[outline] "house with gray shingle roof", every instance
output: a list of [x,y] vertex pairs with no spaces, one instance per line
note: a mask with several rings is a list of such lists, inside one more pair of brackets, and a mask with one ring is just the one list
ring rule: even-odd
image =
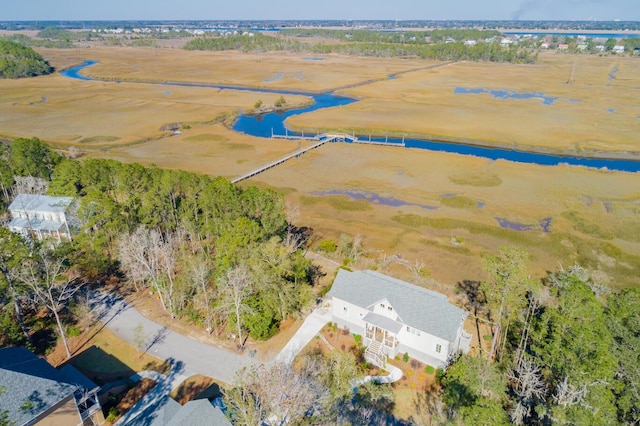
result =
[[26,348],[13,347],[0,349],[0,405],[0,412],[6,412],[9,423],[18,426],[34,424],[64,426],[64,425],[75,426],[88,422],[92,424],[102,424],[104,419],[97,397],[99,387],[70,365],[57,370],[45,360],[38,357]]
[[351,272],[340,269],[328,294],[332,301],[332,319],[340,327],[363,336],[363,342],[366,347],[365,359],[383,368],[387,358],[406,353],[411,357],[432,366],[440,368],[445,366],[450,356],[458,351],[468,352],[472,335],[465,332],[463,326],[468,313],[448,302],[446,296],[370,270]]
[[40,240],[47,238],[52,238],[59,242],[63,239],[67,240],[71,240],[71,235],[67,216],[67,212],[74,200],[70,197],[57,197],[34,194],[18,194],[8,208],[11,214],[12,219],[8,226],[11,231],[18,233],[28,238],[33,238]]

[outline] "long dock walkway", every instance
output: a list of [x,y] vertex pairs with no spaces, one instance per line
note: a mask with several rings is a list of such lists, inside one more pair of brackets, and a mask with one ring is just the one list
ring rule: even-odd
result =
[[232,183],[237,183],[246,179],[250,178],[291,159],[300,156],[306,152],[317,148],[329,142],[346,142],[390,146],[404,146],[404,140],[400,143],[391,143],[378,141],[364,140],[359,140],[356,136],[343,133],[325,133],[312,136],[290,135],[280,135],[272,134],[272,138],[292,140],[300,140],[319,141],[308,147],[296,151],[277,160],[255,169],[245,174],[231,180]]
[[293,158],[298,157],[306,152],[319,147],[328,142],[343,141],[349,140],[353,142],[357,141],[357,138],[351,135],[336,133],[326,133],[310,137],[282,135],[273,135],[272,137],[277,138],[301,140],[316,140],[319,142],[309,147],[301,149],[259,168],[253,170],[248,173],[234,179],[230,182],[236,183],[254,176],[285,162]]

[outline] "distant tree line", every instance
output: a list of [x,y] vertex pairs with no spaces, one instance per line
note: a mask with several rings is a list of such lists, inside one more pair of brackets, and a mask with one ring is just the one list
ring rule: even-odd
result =
[[458,29],[439,29],[419,31],[379,31],[363,29],[362,30],[310,28],[287,28],[279,32],[284,35],[301,38],[325,38],[346,41],[370,43],[378,42],[385,43],[418,44],[428,44],[436,42],[443,42],[450,38],[456,41],[473,40],[482,40],[490,38],[498,37],[502,34],[496,30]]
[[[246,52],[286,51],[301,53],[320,54],[335,53],[358,56],[383,57],[399,57],[414,56],[431,60],[465,60],[518,63],[533,63],[538,58],[532,50],[520,48],[516,46],[504,47],[497,42],[485,43],[478,43],[472,46],[468,46],[461,42],[428,44],[414,40],[409,40],[405,43],[394,40],[398,35],[387,36],[384,32],[364,31],[359,33],[354,31],[362,41],[351,41],[333,44],[302,42],[292,37],[272,36],[256,33],[252,36],[240,35],[224,37],[203,36],[189,41],[184,48],[188,50],[212,50],[216,51],[235,50]],[[441,30],[436,37],[446,37],[447,31]],[[381,41],[385,37],[392,37],[391,40]],[[458,37],[462,36],[465,32],[459,31]],[[379,39],[376,41],[368,41],[368,38]],[[450,34],[458,34],[452,30]],[[312,30],[321,32],[327,30]]]
[[53,73],[53,67],[31,48],[15,42],[7,40],[0,40],[0,78],[18,78],[31,77]]

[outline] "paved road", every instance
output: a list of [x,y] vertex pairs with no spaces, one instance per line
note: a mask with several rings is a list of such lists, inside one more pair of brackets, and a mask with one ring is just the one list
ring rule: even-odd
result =
[[121,298],[112,294],[97,292],[93,296],[94,311],[109,330],[124,340],[133,344],[134,340],[134,329],[141,324],[145,335],[148,339],[148,353],[164,360],[168,359],[181,366],[181,375],[202,374],[227,383],[232,383],[237,371],[243,367],[251,365],[253,361],[247,354],[240,354],[224,349],[205,344],[175,332],[146,318],[134,307]]

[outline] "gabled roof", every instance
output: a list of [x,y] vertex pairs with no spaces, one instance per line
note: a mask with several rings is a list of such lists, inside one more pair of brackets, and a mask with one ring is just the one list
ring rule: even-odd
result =
[[387,299],[398,315],[398,321],[417,329],[452,342],[456,339],[458,330],[468,313],[448,302],[446,296],[370,270],[350,272],[340,268],[328,295],[345,301],[368,310],[372,305],[383,299]]
[[206,399],[199,399],[201,400],[190,401],[181,408],[179,412],[170,420],[169,426],[192,425],[230,426],[232,424],[229,421],[219,408],[215,407]]
[[183,406],[168,396],[164,396],[158,404],[148,408],[136,419],[129,424],[134,425],[138,423],[150,426],[178,426],[187,425],[210,426],[231,426],[230,422],[219,408],[214,406],[206,399],[190,401]]
[[3,410],[7,410],[9,419],[17,425],[28,424],[40,414],[73,396],[77,386],[64,381],[60,373],[43,359],[39,358],[26,348],[15,347],[0,349],[0,386],[4,386],[4,391],[0,396],[0,406]]
[[14,200],[10,205],[8,209],[10,210],[20,210],[44,212],[64,212],[73,201],[73,198],[69,197],[57,197],[34,194],[18,194]]

